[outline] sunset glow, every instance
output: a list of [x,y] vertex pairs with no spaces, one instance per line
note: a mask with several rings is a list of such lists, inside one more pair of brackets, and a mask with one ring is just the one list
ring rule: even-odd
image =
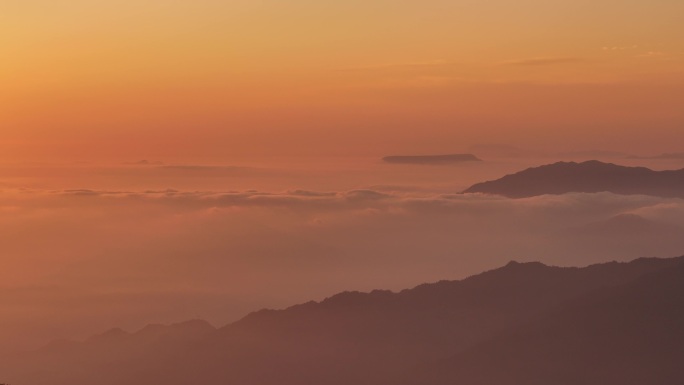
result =
[[0,0],[0,384],[25,385],[226,385],[395,385],[494,384],[669,385],[684,382],[684,371],[673,363],[684,361],[684,304],[678,290],[683,289],[684,217],[684,0]]
[[[344,2],[208,0],[185,2],[152,0],[107,2],[86,0],[62,2],[29,0],[3,2],[0,9],[0,42],[4,58],[0,65],[2,149],[3,160],[61,159],[82,160],[156,156],[205,155],[230,161],[239,156],[340,153],[340,143],[361,154],[408,150],[417,140],[427,152],[445,150],[434,142],[461,148],[493,138],[500,142],[552,146],[604,146],[616,150],[649,151],[672,146],[684,122],[681,104],[684,80],[684,29],[679,19],[684,7],[680,1],[492,1],[348,1]],[[650,137],[646,147],[640,131],[646,126]]]

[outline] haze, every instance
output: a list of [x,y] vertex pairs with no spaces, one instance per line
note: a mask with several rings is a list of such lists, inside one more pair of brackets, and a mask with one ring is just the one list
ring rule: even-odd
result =
[[[0,279],[0,344],[5,350],[37,348],[57,338],[82,339],[116,326],[132,331],[148,324],[204,319],[219,327],[261,308],[280,308],[347,290],[402,289],[443,279],[458,279],[517,260],[570,266],[643,257],[675,257],[684,251],[684,199],[608,193],[548,195],[519,199],[460,193],[473,184],[557,160],[598,160],[659,170],[684,169],[684,2],[679,0],[363,1],[144,0],[94,1],[5,0],[0,3]],[[450,165],[386,164],[382,157],[449,154],[471,153],[484,161]]]

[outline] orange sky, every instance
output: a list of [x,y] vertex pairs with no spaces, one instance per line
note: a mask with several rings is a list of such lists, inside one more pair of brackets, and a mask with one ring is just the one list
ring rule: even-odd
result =
[[675,145],[684,138],[684,26],[681,22],[684,5],[680,0],[520,1],[383,0],[334,2],[306,0],[277,1],[219,0],[176,1],[156,0],[86,1],[8,0],[0,3],[0,100],[1,160],[117,160],[155,157],[230,161],[244,156],[346,154],[382,154],[388,152],[435,152],[461,150],[475,143],[492,142],[543,147],[605,148],[638,152],[680,151]]
[[[175,322],[201,317],[221,325],[262,307],[284,307],[346,290],[401,289],[424,282],[458,278],[499,266],[512,259],[570,265],[651,256],[675,256],[684,248],[681,231],[625,237],[616,232],[579,239],[575,230],[637,215],[656,225],[684,228],[684,201],[643,196],[620,197],[609,194],[576,194],[519,200],[455,194],[472,184],[561,159],[585,160],[598,152],[573,154],[575,150],[610,150],[646,155],[684,151],[684,0],[203,0],[0,0],[0,304],[0,346],[38,346],[55,337],[81,338],[118,326],[133,330],[151,322]],[[483,161],[442,167],[399,166],[382,163],[382,155],[467,152],[478,143]],[[644,159],[603,153],[604,160],[663,169],[683,168],[683,159]],[[523,156],[496,157],[498,147],[485,144],[516,145]]]

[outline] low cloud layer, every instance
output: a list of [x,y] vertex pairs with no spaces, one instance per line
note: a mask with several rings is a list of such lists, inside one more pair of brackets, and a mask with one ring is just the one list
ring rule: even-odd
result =
[[0,242],[3,246],[3,264],[0,297],[3,303],[0,339],[8,346],[36,346],[54,337],[77,338],[115,326],[138,328],[149,322],[171,322],[200,317],[219,325],[262,307],[279,307],[322,297],[347,289],[369,290],[376,288],[400,289],[428,281],[459,278],[515,260],[540,260],[551,264],[580,265],[607,260],[684,254],[684,239],[679,236],[684,226],[684,200],[607,194],[572,194],[514,200],[491,196],[362,189],[343,191],[290,190],[281,192],[152,190],[139,192],[94,190],[21,190],[3,191],[0,209]]

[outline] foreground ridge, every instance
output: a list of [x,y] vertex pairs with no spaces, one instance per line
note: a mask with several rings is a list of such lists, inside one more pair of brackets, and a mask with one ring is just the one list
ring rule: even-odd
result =
[[116,329],[85,342],[58,346],[32,353],[0,368],[13,383],[50,384],[114,384],[123,382],[136,385],[153,383],[254,384],[292,385],[305,383],[328,384],[438,384],[463,382],[475,384],[566,383],[568,379],[584,384],[673,384],[684,380],[684,371],[678,364],[684,352],[684,257],[668,259],[640,259],[627,263],[610,262],[581,268],[553,267],[536,262],[514,263],[457,281],[443,281],[396,292],[377,290],[369,293],[343,292],[319,302],[305,303],[281,310],[262,310],[217,330],[200,320],[170,326],[152,325],[132,334]]

